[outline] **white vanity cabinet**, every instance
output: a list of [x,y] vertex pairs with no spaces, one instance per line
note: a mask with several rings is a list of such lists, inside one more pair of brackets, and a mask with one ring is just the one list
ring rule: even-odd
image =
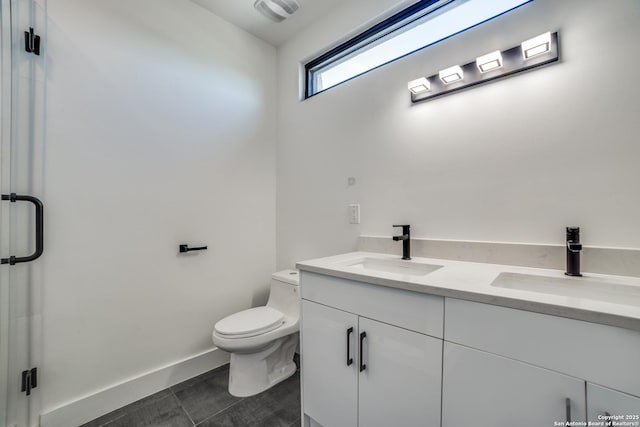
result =
[[552,426],[554,422],[585,421],[585,384],[583,380],[578,379],[500,356],[451,343],[444,342],[442,427],[453,427],[479,425],[497,427],[508,427],[516,425],[525,427]]
[[[419,329],[442,331],[443,300],[440,298],[302,272],[302,316],[301,329],[303,410],[305,418],[304,426],[343,427],[401,427],[440,426],[441,394],[442,339],[406,328],[407,323]],[[405,300],[409,305],[414,304],[413,297],[421,301],[422,311],[408,314],[406,304],[390,305],[382,303]],[[344,292],[338,308],[326,305],[336,291]],[[425,313],[425,308],[437,311],[440,320],[436,326],[430,321],[433,313]],[[358,289],[365,291],[370,287],[373,295],[360,295]],[[376,314],[385,321],[375,320]],[[341,290],[342,285],[351,288]],[[370,317],[362,316],[365,311]],[[308,300],[313,296],[317,301]]]
[[640,357],[640,331],[485,303],[422,293],[409,282],[404,290],[397,281],[379,280],[380,285],[303,271],[301,275],[302,315],[301,322],[303,425],[307,427],[406,427],[515,426],[532,427],[606,421],[603,417],[613,416],[615,421],[640,422]]
[[326,306],[302,300],[303,321],[301,327],[301,351],[303,362],[301,366],[303,379],[301,392],[304,397],[304,412],[325,426],[336,426],[353,427],[357,426],[358,408],[358,385],[357,356],[354,339],[358,329],[358,316]]
[[[487,391],[475,401],[462,400],[463,407],[473,408],[476,404],[503,411],[515,408],[524,418],[518,424],[527,426],[549,425],[549,421],[563,421],[561,404],[564,398],[571,398],[572,421],[598,421],[598,414],[623,415],[640,415],[640,399],[632,396],[640,394],[640,370],[637,369],[640,351],[640,332],[626,329],[480,303],[447,298],[445,304],[445,340],[443,386],[443,426],[461,425],[452,406],[456,400],[472,397],[472,388]],[[503,418],[489,418],[495,421],[486,425],[512,425]]]
[[586,381],[636,396],[640,396],[640,371],[637,367],[640,360],[640,332],[632,330],[481,303],[447,298],[445,316],[445,340],[565,374]]
[[618,416],[617,421],[621,421],[636,423],[640,423],[640,398],[636,397],[600,386],[591,383],[587,383],[587,398],[588,420],[592,422],[597,422],[606,421],[606,416]]
[[366,334],[362,347],[362,352],[359,356],[362,360],[363,366],[359,376],[359,426],[375,427],[398,426],[396,427],[440,426],[441,369],[442,359],[442,340],[376,321],[359,317],[359,336]]

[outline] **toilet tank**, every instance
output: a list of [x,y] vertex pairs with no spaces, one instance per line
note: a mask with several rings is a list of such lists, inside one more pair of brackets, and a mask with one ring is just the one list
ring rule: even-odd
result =
[[286,315],[298,318],[300,309],[299,271],[295,270],[283,270],[273,274],[271,278],[269,299],[267,305],[280,311]]

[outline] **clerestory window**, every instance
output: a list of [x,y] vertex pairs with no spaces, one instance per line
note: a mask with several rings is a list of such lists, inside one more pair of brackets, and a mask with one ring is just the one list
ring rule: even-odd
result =
[[305,65],[306,76],[305,99],[346,81],[466,30],[512,10],[532,0],[421,0],[311,61]]

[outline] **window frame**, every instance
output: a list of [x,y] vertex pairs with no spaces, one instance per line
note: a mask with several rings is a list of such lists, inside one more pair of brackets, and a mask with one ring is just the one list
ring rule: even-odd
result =
[[[323,68],[349,57],[352,53],[357,52],[359,48],[374,45],[377,41],[398,30],[457,1],[455,0],[421,0],[394,14],[328,51],[309,61],[304,66],[304,100],[344,83],[385,65],[398,60],[484,23],[501,15],[533,1],[529,0],[517,6],[462,30],[451,34],[443,38],[421,47],[355,75],[341,82],[321,90],[315,91],[315,74]],[[432,10],[420,13],[434,6]]]

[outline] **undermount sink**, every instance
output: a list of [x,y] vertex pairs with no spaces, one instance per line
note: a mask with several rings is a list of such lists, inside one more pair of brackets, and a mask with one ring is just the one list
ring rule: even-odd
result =
[[568,297],[581,298],[626,305],[640,306],[640,286],[636,286],[602,281],[584,277],[571,277],[561,278],[503,272],[492,282],[491,286],[517,290],[521,290]]
[[416,262],[407,260],[395,259],[385,259],[368,257],[358,259],[346,262],[342,264],[345,267],[350,267],[358,270],[362,270],[374,272],[381,272],[392,273],[410,276],[423,276],[437,270],[443,266]]

